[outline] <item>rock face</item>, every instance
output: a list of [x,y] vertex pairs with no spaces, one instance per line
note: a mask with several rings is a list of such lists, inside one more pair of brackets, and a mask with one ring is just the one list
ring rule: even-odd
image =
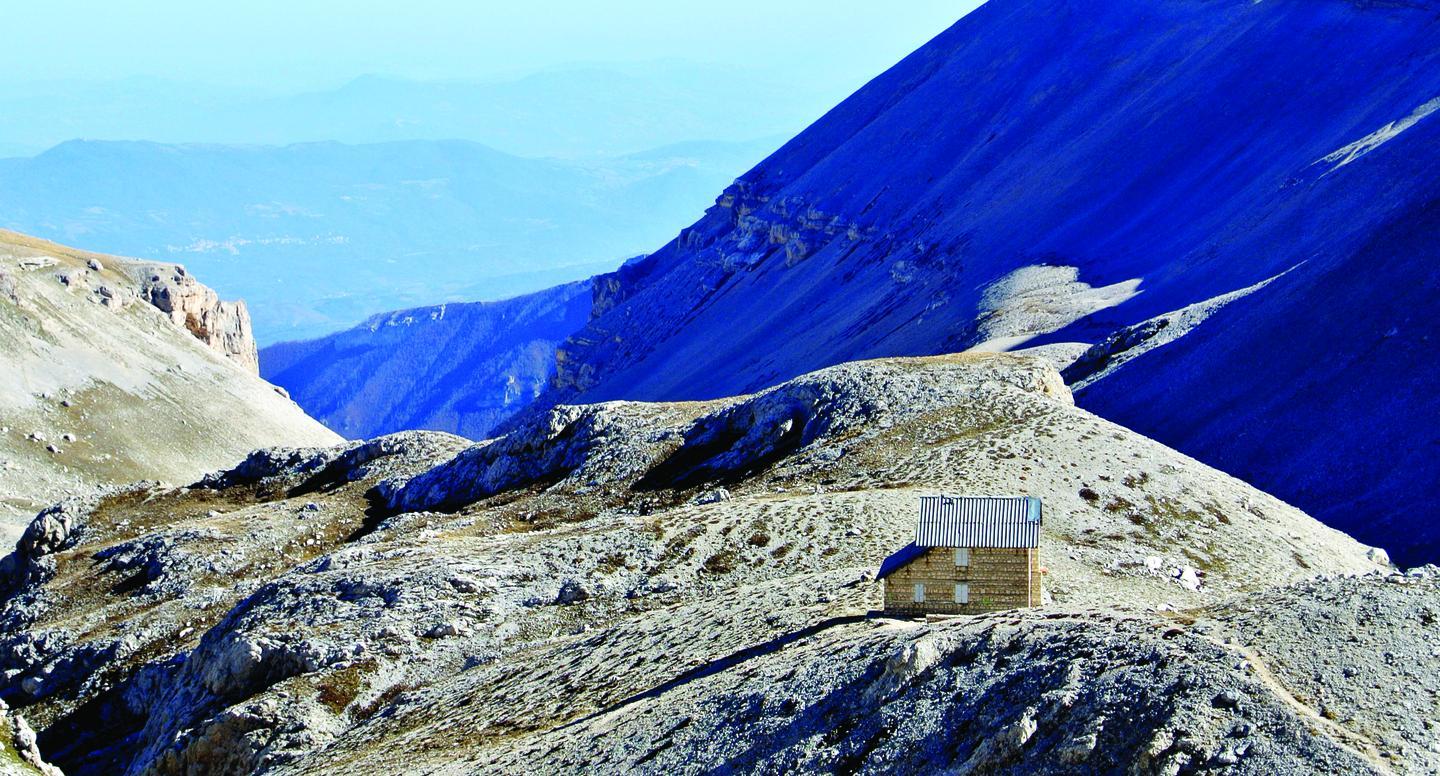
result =
[[7,705],[0,700],[0,776],[64,776],[59,769],[45,762],[38,751],[36,734],[21,715],[10,713]]
[[[1393,584],[1364,547],[1261,492],[1075,407],[1054,369],[1042,359],[998,353],[842,364],[745,396],[696,403],[563,406],[485,443],[420,431],[327,448],[264,450],[185,489],[141,484],[47,513],[0,569],[0,692],[36,726],[41,754],[72,773],[590,772],[888,772],[1073,770],[1171,772],[1232,764],[1249,773],[1381,772],[1378,726],[1414,696],[1375,697],[1357,722],[1315,723],[1311,682],[1328,688],[1351,677],[1311,672],[1283,647],[1285,629],[1331,627],[1314,635],[1316,666],[1357,637],[1379,656],[1440,604],[1434,577]],[[912,538],[918,495],[936,492],[1036,494],[1045,500],[1049,609],[996,614],[933,626],[865,618],[879,599],[873,576],[881,560]],[[1440,660],[1397,648],[1395,668],[1367,667],[1344,693],[1407,671],[1419,693],[1435,692]],[[1436,764],[1410,724],[1383,733],[1388,768],[1420,774]],[[1309,597],[1298,613],[1263,623],[1248,613]],[[1378,574],[1305,583],[1313,574]],[[1175,568],[1204,581],[1196,588],[1178,583]]]
[[[1440,487],[1439,363],[1430,354],[1440,333],[1433,254],[1437,218],[1430,183],[1440,172],[1440,122],[1432,102],[1440,91],[1440,34],[1429,3],[1029,0],[992,0],[845,101],[727,189],[708,213],[666,246],[598,282],[594,320],[561,346],[550,402],[707,399],[751,391],[818,367],[856,358],[1064,344],[1071,358],[1098,343],[1149,342],[1076,394],[1081,405],[1274,492],[1408,562],[1440,554],[1440,516],[1425,495]],[[1145,324],[1181,319],[1166,335],[1150,339]]]
[[277,344],[262,350],[261,375],[284,388],[305,411],[345,437],[362,438],[412,429],[441,430],[477,439],[486,437],[498,424],[534,401],[553,375],[556,345],[586,322],[590,307],[590,284],[581,282],[499,302],[452,304],[388,313],[369,320],[353,329],[316,340]]
[[330,444],[339,439],[253,374],[255,351],[242,306],[225,303],[174,265],[156,265],[78,251],[9,232],[0,232],[0,365],[0,538],[13,542],[29,518],[59,498],[144,478],[189,482],[209,470],[229,466],[257,446]]
[[252,374],[259,374],[258,347],[252,333],[250,317],[243,301],[228,302],[220,300],[217,292],[199,284],[182,266],[153,264],[136,267],[133,271],[141,278],[141,296],[200,341]]

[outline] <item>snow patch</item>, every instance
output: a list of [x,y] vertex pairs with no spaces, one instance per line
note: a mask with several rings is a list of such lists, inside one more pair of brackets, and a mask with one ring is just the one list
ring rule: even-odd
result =
[[1375,132],[1316,161],[1311,165],[1326,164],[1332,165],[1326,174],[1333,172],[1353,162],[1393,139],[1428,116],[1440,109],[1440,96],[1417,108],[1406,118],[1385,125]]
[[971,352],[1007,352],[1038,336],[1052,332],[1096,312],[1119,305],[1137,295],[1141,279],[1137,278],[1102,287],[1096,287],[1078,281],[1079,269],[1071,266],[1031,265],[1015,270],[989,286],[981,298],[978,325],[981,343],[971,348]]

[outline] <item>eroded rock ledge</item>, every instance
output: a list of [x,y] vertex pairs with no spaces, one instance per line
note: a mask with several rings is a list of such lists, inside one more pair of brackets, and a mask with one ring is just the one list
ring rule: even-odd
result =
[[184,328],[202,342],[252,374],[259,374],[258,346],[253,336],[251,320],[244,301],[222,301],[215,291],[197,281],[181,265],[165,264],[144,264],[134,268],[131,273],[139,280],[141,297],[168,316],[172,322]]

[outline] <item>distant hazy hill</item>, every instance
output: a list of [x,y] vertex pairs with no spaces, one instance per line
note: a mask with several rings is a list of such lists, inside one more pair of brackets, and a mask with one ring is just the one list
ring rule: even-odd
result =
[[300,405],[332,429],[351,438],[370,437],[408,429],[446,430],[474,438],[483,438],[495,425],[534,400],[553,373],[555,346],[584,323],[590,311],[590,283],[577,282],[534,294],[497,302],[443,305],[378,315],[352,329],[312,341],[279,343],[261,352],[262,375],[285,388]]
[[412,141],[356,146],[330,142],[284,146],[165,145],[135,142],[67,142],[33,158],[0,159],[0,226],[106,251],[183,261],[223,293],[249,301],[261,343],[324,333],[352,325],[374,312],[424,303],[506,297],[613,268],[622,258],[654,247],[701,213],[717,191],[764,155],[775,144],[694,142],[601,161],[571,162],[517,158],[474,143],[455,141]]
[[739,140],[792,134],[819,116],[843,94],[844,86],[807,84],[741,66],[666,62],[632,66],[604,65],[558,68],[515,77],[470,81],[419,81],[369,75],[329,90],[275,96],[139,77],[108,83],[61,82],[30,86],[0,84],[0,143],[40,149],[74,138],[187,142],[284,144],[331,140],[357,144],[414,139],[466,139],[524,156],[575,156],[618,155],[689,140]]
[[743,139],[792,134],[822,114],[831,105],[833,95],[737,68],[677,64],[626,71],[602,66],[537,72],[514,80],[475,83],[414,81],[376,76],[361,77],[334,91],[256,102],[245,109],[252,115],[280,117],[280,122],[246,127],[247,137],[324,138],[361,142],[422,138],[427,139],[466,138],[521,156],[586,156],[639,152],[653,147],[695,140]]

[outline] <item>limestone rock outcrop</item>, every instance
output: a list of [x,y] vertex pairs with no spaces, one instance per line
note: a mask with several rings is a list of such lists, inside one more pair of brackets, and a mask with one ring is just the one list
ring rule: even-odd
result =
[[167,315],[171,321],[180,326],[211,348],[252,374],[259,375],[258,347],[253,335],[250,316],[243,301],[225,301],[213,290],[201,284],[180,265],[150,264],[137,266],[132,270],[140,279],[140,292],[143,299]]
[[44,761],[37,747],[37,735],[21,715],[11,713],[7,704],[0,699],[0,776],[65,776],[60,769]]

